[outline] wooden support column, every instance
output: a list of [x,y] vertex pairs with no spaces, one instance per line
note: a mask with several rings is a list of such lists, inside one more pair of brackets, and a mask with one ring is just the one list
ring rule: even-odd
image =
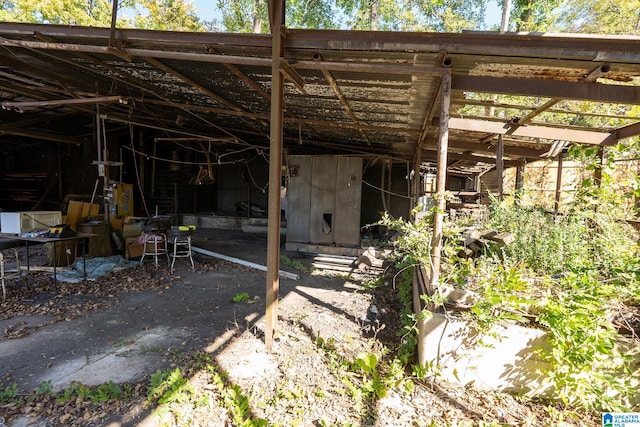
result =
[[555,205],[554,209],[557,214],[559,209],[561,194],[562,183],[562,179],[563,157],[562,152],[559,152],[557,159],[557,167],[558,165],[557,174],[557,178],[555,196]]
[[280,228],[280,194],[282,171],[283,108],[283,76],[280,70],[280,65],[284,52],[284,46],[282,30],[284,23],[284,0],[271,0],[269,4],[269,9],[272,38],[272,72],[271,95],[269,173],[268,214],[267,249],[265,336],[265,345],[268,351],[272,351],[274,334],[277,324],[279,285]]
[[496,149],[496,171],[497,175],[498,195],[499,200],[502,200],[503,196],[504,188],[504,161],[503,157],[504,153],[504,149],[503,134],[499,134]]

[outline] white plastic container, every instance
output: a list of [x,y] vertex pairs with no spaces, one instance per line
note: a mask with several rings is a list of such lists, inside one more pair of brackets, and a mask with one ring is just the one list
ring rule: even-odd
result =
[[36,230],[43,230],[61,223],[62,219],[61,211],[29,211],[25,212],[0,212],[0,232],[10,234],[17,234],[24,233]]

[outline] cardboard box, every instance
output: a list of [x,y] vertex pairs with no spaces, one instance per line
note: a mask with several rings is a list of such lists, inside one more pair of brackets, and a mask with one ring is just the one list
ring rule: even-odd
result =
[[127,259],[134,258],[142,256],[144,247],[143,243],[139,243],[139,239],[136,237],[130,237],[126,238],[125,245],[125,258]]
[[[125,258],[127,259],[134,258],[142,256],[144,249],[144,244],[140,243],[140,239],[137,237],[131,237],[126,239],[125,244]],[[161,251],[165,248],[165,241],[158,243],[158,250]],[[147,251],[153,251],[154,247],[153,243],[147,243]]]
[[140,235],[142,231],[142,226],[140,225],[136,225],[128,224],[124,223],[122,227],[122,235],[124,239],[126,239],[136,237]]
[[100,205],[81,202],[70,200],[67,211],[67,218],[66,220],[75,231],[78,224],[83,223],[90,217],[94,217],[99,215]]

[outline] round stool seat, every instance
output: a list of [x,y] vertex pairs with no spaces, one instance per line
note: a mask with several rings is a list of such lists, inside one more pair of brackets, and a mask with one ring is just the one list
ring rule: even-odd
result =
[[175,262],[177,258],[188,258],[191,264],[191,270],[195,272],[195,265],[192,257],[191,236],[190,234],[177,232],[177,233],[172,232],[170,235],[170,242],[173,246],[173,250],[170,254],[171,259],[171,263],[170,268],[172,273],[174,272],[174,268]]
[[167,262],[169,262],[169,258],[167,250],[167,238],[166,234],[162,233],[149,233],[144,236],[144,240],[143,253],[140,262],[141,264],[147,255],[153,257],[156,269],[158,266],[158,257],[163,255],[167,257]]

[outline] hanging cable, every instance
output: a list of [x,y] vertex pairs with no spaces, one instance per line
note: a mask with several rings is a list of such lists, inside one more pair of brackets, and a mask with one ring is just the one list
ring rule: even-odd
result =
[[142,187],[137,162],[136,151],[134,146],[133,125],[129,123],[130,137],[130,141],[135,170],[136,178],[139,189],[141,196],[142,201],[147,217],[150,217],[149,211],[146,202],[144,194],[144,190]]
[[373,188],[381,191],[381,193],[385,194],[389,194],[393,196],[398,197],[410,199],[411,197],[406,195],[393,192],[387,190],[378,186],[372,184],[362,179],[362,183],[369,186]]
[[379,189],[381,190],[381,198],[383,207],[383,211],[386,212],[388,211],[385,195],[386,190],[384,189],[385,177],[385,166],[386,166],[383,162],[381,169],[381,185]]

